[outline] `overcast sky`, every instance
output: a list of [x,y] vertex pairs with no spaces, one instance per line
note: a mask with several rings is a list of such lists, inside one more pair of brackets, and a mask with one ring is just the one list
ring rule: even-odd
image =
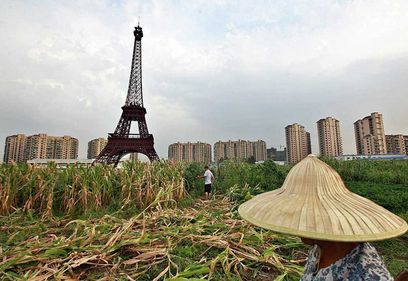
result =
[[[168,145],[175,142],[200,141],[212,144],[219,140],[265,140],[267,147],[285,145],[284,127],[299,122],[311,133],[313,153],[318,153],[316,121],[331,115],[340,121],[344,153],[355,153],[353,122],[377,111],[383,114],[386,134],[408,134],[408,0],[331,1],[327,0],[279,1],[203,1],[31,1],[1,0],[0,5],[0,143],[4,144],[6,136],[20,133],[28,135],[43,133],[59,136],[70,135],[78,138],[80,145],[79,158],[86,158],[87,141],[114,131],[126,98],[134,37],[132,33],[140,15],[144,36],[142,41],[143,63],[143,90],[147,124],[150,132],[154,134],[156,149],[160,157],[167,158]],[[4,152],[1,144],[0,158]]]

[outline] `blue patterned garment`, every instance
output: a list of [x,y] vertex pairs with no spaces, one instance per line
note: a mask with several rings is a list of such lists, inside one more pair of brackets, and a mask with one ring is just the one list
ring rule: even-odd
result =
[[386,268],[375,248],[368,243],[363,243],[356,247],[347,255],[330,266],[318,270],[318,263],[320,259],[320,247],[316,245],[310,250],[307,262],[305,266],[305,272],[300,281],[338,281],[342,280],[357,281],[367,280],[378,281],[390,281],[394,280]]

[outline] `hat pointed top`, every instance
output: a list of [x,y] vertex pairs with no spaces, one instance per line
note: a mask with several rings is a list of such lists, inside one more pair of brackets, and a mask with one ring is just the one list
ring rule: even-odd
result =
[[383,240],[401,235],[408,230],[408,226],[405,221],[377,204],[348,190],[338,173],[328,165],[313,155],[309,155],[293,167],[288,174],[281,188],[261,194],[242,204],[238,210],[241,216],[246,220],[256,225],[279,232],[313,239],[350,242]]

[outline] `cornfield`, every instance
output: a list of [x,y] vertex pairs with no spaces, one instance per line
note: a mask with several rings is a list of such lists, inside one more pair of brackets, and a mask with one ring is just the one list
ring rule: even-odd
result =
[[157,161],[153,163],[131,162],[126,162],[121,169],[115,169],[110,166],[100,165],[89,167],[69,166],[64,169],[59,169],[52,163],[45,168],[22,164],[0,165],[0,215],[8,215],[20,209],[27,213],[37,214],[41,215],[43,219],[52,217],[54,215],[85,215],[102,209],[112,211],[110,212],[131,209],[143,209],[155,199],[160,192],[163,201],[170,202],[176,202],[185,196],[183,173],[183,165]]
[[[298,238],[288,237],[253,227],[240,218],[236,210],[236,196],[218,196],[215,200],[205,201],[189,197],[184,188],[185,180],[185,166],[166,162],[156,162],[149,164],[137,162],[128,162],[120,170],[107,166],[84,167],[72,166],[59,170],[53,163],[44,168],[26,165],[0,165],[0,280],[165,280],[169,281],[206,280],[298,280],[302,272],[305,259],[305,249]],[[190,202],[188,207],[180,207],[182,201]]]
[[17,212],[7,217],[0,217],[1,228],[0,275],[2,280],[163,280],[171,281],[222,280],[299,280],[305,259],[305,251],[299,239],[285,236],[253,227],[239,218],[229,200],[220,198],[212,201],[197,200],[193,206],[186,208],[157,208],[157,204],[151,205],[149,210],[129,219],[121,219],[107,214],[100,219],[82,220],[54,219],[42,221],[24,218]]
[[[202,182],[195,178],[203,170],[199,164],[188,166],[166,162],[143,163],[129,162],[119,169],[101,165],[90,167],[70,166],[61,170],[52,164],[44,168],[26,165],[0,165],[0,280],[156,280],[177,281],[218,280],[299,280],[303,270],[307,249],[298,238],[278,234],[255,227],[242,220],[237,213],[237,206],[258,193],[279,187],[288,167],[277,167],[268,162],[254,166],[233,166],[226,164],[221,168],[215,182],[216,199],[207,201],[191,197],[185,190],[186,185],[190,194],[201,195]],[[353,181],[348,183],[353,190],[406,216],[406,186]],[[407,235],[387,241],[375,243],[394,276],[407,266]],[[348,173],[347,165],[359,167],[365,163],[337,164],[343,173]],[[396,167],[402,167],[406,163],[397,163]],[[396,198],[402,201],[398,206]]]

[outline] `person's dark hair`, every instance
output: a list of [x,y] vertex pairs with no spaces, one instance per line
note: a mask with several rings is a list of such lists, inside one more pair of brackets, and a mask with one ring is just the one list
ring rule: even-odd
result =
[[207,165],[206,164],[205,169],[209,169],[209,166]]

